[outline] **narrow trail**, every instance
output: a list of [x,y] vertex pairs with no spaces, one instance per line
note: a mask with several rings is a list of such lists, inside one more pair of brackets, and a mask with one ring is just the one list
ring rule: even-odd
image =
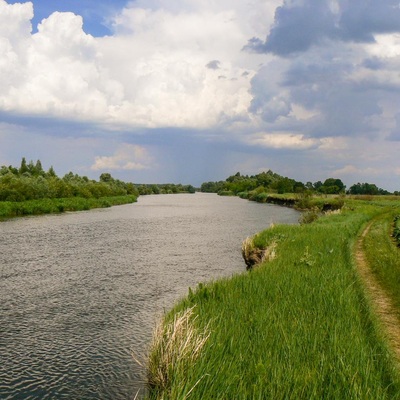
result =
[[373,222],[370,222],[358,239],[356,245],[356,251],[355,255],[356,259],[357,269],[362,279],[365,288],[371,300],[374,309],[382,325],[385,334],[393,351],[399,367],[400,367],[400,322],[397,316],[396,311],[390,299],[381,286],[372,272],[369,266],[363,251],[363,240],[368,233]]

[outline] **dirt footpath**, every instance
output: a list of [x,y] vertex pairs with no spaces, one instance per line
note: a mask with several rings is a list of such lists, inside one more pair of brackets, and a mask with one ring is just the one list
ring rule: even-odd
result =
[[372,223],[371,221],[358,239],[356,246],[356,258],[357,268],[376,313],[382,325],[385,334],[395,354],[397,361],[400,366],[400,324],[396,314],[396,311],[391,302],[391,301],[382,288],[369,267],[363,251],[363,242],[364,238],[368,233]]

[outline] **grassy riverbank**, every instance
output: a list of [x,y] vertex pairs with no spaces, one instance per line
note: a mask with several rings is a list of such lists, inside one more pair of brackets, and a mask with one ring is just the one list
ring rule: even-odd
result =
[[137,196],[133,195],[125,195],[123,196],[118,196],[95,198],[88,198],[76,197],[64,198],[31,200],[18,202],[4,201],[0,202],[0,219],[10,218],[20,216],[47,214],[64,212],[69,211],[78,211],[87,210],[95,208],[102,208],[125,204],[132,203],[137,201]]
[[[311,223],[297,226],[276,226],[260,233],[254,239],[255,246],[266,248],[272,246],[276,255],[274,259],[244,274],[199,286],[166,315],[161,328],[157,331],[149,358],[149,399],[351,399],[400,399],[400,378],[395,361],[367,298],[355,265],[354,251],[356,239],[364,227],[372,220],[377,229],[372,229],[365,243],[367,258],[377,265],[385,260],[388,253],[393,257],[387,270],[381,278],[393,298],[398,297],[399,267],[399,251],[391,241],[389,225],[393,223],[393,214],[400,209],[400,200],[376,199],[369,202],[346,198],[342,212],[323,216]],[[400,300],[395,304],[400,307]]]

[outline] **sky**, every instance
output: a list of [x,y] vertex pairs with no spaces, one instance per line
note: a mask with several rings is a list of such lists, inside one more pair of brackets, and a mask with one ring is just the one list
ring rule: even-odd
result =
[[104,172],[124,181],[139,183],[177,183],[199,185],[203,182],[222,180],[237,172],[252,175],[268,170],[304,182],[323,181],[330,177],[342,179],[349,189],[352,184],[368,182],[390,191],[400,190],[400,0],[156,0],[112,1],[106,0],[36,0],[24,2],[0,0],[0,165],[19,166],[22,157],[34,161],[40,159],[45,170],[53,166],[59,177],[70,171],[96,179]]

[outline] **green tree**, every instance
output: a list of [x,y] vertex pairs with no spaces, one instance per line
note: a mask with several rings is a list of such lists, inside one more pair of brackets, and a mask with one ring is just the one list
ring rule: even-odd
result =
[[343,193],[345,190],[345,186],[341,180],[339,179],[332,178],[328,178],[318,190],[323,193],[328,194],[336,194]]
[[42,166],[41,161],[38,159],[34,167],[34,175],[38,175],[43,176],[45,175],[45,173]]
[[375,184],[365,183],[359,183],[352,185],[349,189],[348,193],[354,195],[378,195],[382,189],[379,189]]
[[23,157],[21,161],[20,167],[18,172],[19,172],[20,176],[21,175],[24,173],[29,171],[25,157]]
[[51,166],[48,171],[47,174],[50,177],[55,177],[57,176],[53,167],[54,166]]
[[100,182],[106,182],[106,183],[114,181],[113,180],[113,179],[110,173],[102,173],[100,176]]
[[160,189],[158,185],[154,184],[152,185],[151,186],[151,190],[153,194],[160,194]]
[[276,185],[277,192],[280,194],[287,193],[293,193],[294,191],[294,187],[295,181],[292,179],[285,177],[278,181]]

